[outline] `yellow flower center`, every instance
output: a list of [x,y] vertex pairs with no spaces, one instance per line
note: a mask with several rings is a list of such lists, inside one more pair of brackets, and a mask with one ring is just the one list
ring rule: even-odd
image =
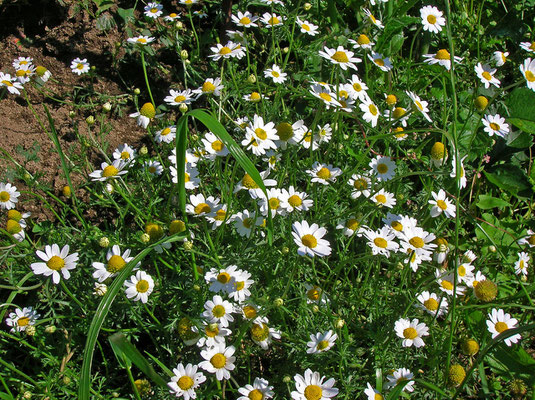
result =
[[47,262],[47,266],[51,269],[55,271],[59,271],[60,270],[65,266],[65,262],[61,257],[57,256],[52,256]]
[[356,92],[360,92],[362,89],[362,87],[360,83],[355,83],[351,86],[353,86],[353,88]]
[[436,160],[440,160],[443,159],[445,151],[445,147],[443,143],[439,142],[435,142],[431,149],[431,155],[432,159]]
[[504,322],[503,322],[500,321],[495,324],[495,328],[498,333],[501,333],[509,329],[507,324]]
[[529,237],[528,240],[529,244],[534,245],[535,245],[535,235],[533,235]]
[[385,204],[386,204],[387,200],[385,195],[380,194],[376,196],[375,195],[375,199],[378,203]]
[[219,273],[216,279],[217,279],[217,281],[223,284],[225,284],[229,282],[231,278],[229,274],[226,272],[222,272],[220,273]]
[[185,174],[185,183],[190,182],[190,176],[186,171]]
[[163,129],[161,133],[160,134],[161,136],[165,136],[171,133],[171,128],[167,127],[168,128]]
[[235,289],[236,291],[240,291],[244,289],[245,285],[245,282],[243,281],[239,281],[234,283]]
[[1,83],[5,85],[10,87],[13,86],[11,82],[7,80],[2,80]]
[[36,69],[36,72],[38,76],[43,77],[48,70],[46,68],[42,66],[38,66]]
[[169,228],[169,233],[172,234],[183,232],[186,230],[186,226],[184,222],[180,220],[174,220],[170,223]]
[[219,152],[223,150],[224,145],[221,141],[217,140],[215,140],[215,141],[211,143],[211,146],[214,151]]
[[308,143],[310,143],[312,140],[312,133],[311,131],[307,131],[304,135],[304,141]]
[[435,311],[438,309],[439,305],[437,301],[433,298],[429,298],[429,299],[424,301],[423,303],[426,308],[427,309],[431,311]]
[[102,177],[107,177],[105,178],[116,176],[118,173],[119,172],[117,168],[112,165],[108,165],[110,166],[105,167],[103,171],[102,172]]
[[164,235],[163,229],[158,225],[153,223],[148,223],[145,228],[145,233],[147,233],[152,241],[158,240],[160,238]]
[[370,104],[369,106],[369,110],[372,115],[375,116],[378,114],[378,110],[374,104]]
[[522,271],[525,267],[525,263],[524,260],[520,260],[519,265],[519,267]]
[[403,336],[407,339],[411,339],[411,340],[415,339],[418,335],[416,329],[412,327],[410,327],[403,330]]
[[415,236],[409,240],[409,243],[416,248],[423,248],[425,244],[424,240],[422,238]]
[[304,395],[307,400],[320,400],[322,397],[322,388],[316,385],[309,385],[305,388],[304,393]]
[[191,377],[187,376],[183,376],[178,380],[177,384],[181,390],[185,391],[193,387],[194,383],[193,379]]
[[464,265],[462,265],[458,267],[458,274],[459,276],[464,277],[466,274],[466,269]]
[[145,44],[146,42],[147,44],[147,40],[144,38],[139,38],[138,37],[137,42]]
[[225,307],[221,305],[217,305],[212,309],[212,313],[215,318],[222,318],[226,313]]
[[377,170],[380,174],[384,174],[388,172],[389,169],[387,164],[383,163],[379,163],[381,164],[377,164]]
[[250,99],[255,102],[260,100],[261,99],[261,95],[257,92],[252,92],[250,96]]
[[388,244],[387,240],[386,240],[383,238],[377,237],[379,238],[375,238],[374,241],[373,241],[376,246],[380,248],[387,248]]
[[276,77],[276,78],[280,76],[280,74],[276,71],[271,71],[272,76]]
[[331,102],[332,101],[332,97],[327,93],[323,92],[319,94],[319,97],[323,99],[323,100],[327,102]]
[[248,397],[251,400],[262,400],[264,399],[264,395],[263,394],[260,390],[256,389],[253,389],[253,390],[249,392]]
[[242,25],[249,25],[251,22],[250,18],[246,17],[242,17],[239,21]]
[[381,394],[375,393],[374,398],[374,400],[384,400],[384,398]]
[[155,116],[155,109],[152,103],[145,103],[140,110],[140,114],[150,119],[154,118]]
[[437,205],[440,209],[445,210],[447,209],[447,203],[443,200],[437,200],[436,205],[437,203]]
[[262,342],[266,340],[269,336],[269,329],[268,325],[261,323],[263,324],[253,324],[252,328],[251,329],[251,335],[253,339],[254,340],[258,342]]
[[317,247],[317,240],[314,236],[310,234],[305,234],[307,235],[302,236],[301,240],[303,244],[304,245],[309,248],[313,248]]
[[535,75],[532,71],[528,70],[526,70],[525,73],[526,80],[530,82],[534,82],[535,80]]
[[211,211],[211,207],[206,203],[199,203],[194,209],[195,214],[199,215],[200,214],[204,213],[208,213]]
[[246,173],[242,179],[242,185],[246,187],[248,189],[255,189],[259,188],[259,187],[250,175]]
[[307,297],[311,300],[316,301],[319,299],[321,292],[319,288],[315,286],[311,289],[307,291]]
[[418,108],[421,112],[424,109],[422,103],[417,100],[415,100],[414,103]]
[[256,128],[255,131],[256,136],[260,139],[262,140],[266,140],[267,138],[267,133],[264,129],[260,128]]
[[350,219],[346,222],[345,227],[353,231],[357,230],[358,229],[360,224],[359,223],[356,219]]
[[23,327],[28,325],[30,321],[30,318],[26,316],[20,317],[17,321],[18,326]]
[[367,182],[364,178],[360,178],[355,180],[353,185],[355,189],[360,190],[366,190],[368,185]]
[[231,53],[231,49],[229,47],[225,46],[223,47],[219,50],[219,54],[223,55],[227,55],[227,54]]
[[404,108],[400,107],[396,107],[393,111],[393,116],[395,119],[399,119],[400,118],[406,114],[406,110]]
[[156,167],[154,166],[150,166],[148,169],[149,173],[150,173],[154,174],[156,171]]
[[366,45],[370,43],[370,39],[364,34],[361,34],[357,39],[357,43],[360,45]]
[[337,51],[330,57],[334,60],[340,63],[348,63],[349,61],[349,60],[345,52],[341,51]]
[[325,167],[322,167],[316,174],[316,175],[318,178],[326,180],[330,178],[331,177],[331,173],[329,169]]
[[330,344],[329,341],[325,340],[322,340],[317,344],[316,349],[321,351],[322,350],[326,349],[329,345]]
[[22,229],[21,225],[16,221],[14,220],[9,219],[7,222],[6,227],[6,231],[12,235],[19,233]]
[[177,14],[175,13],[170,13],[169,17],[174,18],[178,17],[177,16]]
[[305,30],[306,31],[310,31],[311,27],[310,29],[310,26],[304,23],[301,26],[301,28]]
[[268,22],[268,23],[272,25],[276,25],[280,23],[280,20],[276,17],[271,17]]
[[390,223],[391,228],[399,232],[401,232],[403,229],[403,225],[398,221],[392,221],[391,225]]
[[253,222],[252,218],[245,218],[242,223],[243,223],[243,226],[248,229],[251,229]]
[[276,126],[278,136],[280,140],[284,141],[288,141],[292,136],[293,138],[293,129],[291,125],[289,123],[285,122],[281,122]]
[[248,306],[250,305],[243,307],[243,312],[246,318],[251,319],[256,318],[257,314],[257,313],[256,309],[252,306]]
[[120,158],[124,160],[126,160],[130,158],[130,153],[128,151],[125,151],[121,152]]
[[80,63],[78,63],[76,67],[78,70],[82,70],[84,68],[84,64]]
[[157,13],[158,12],[158,8],[151,8],[150,11],[152,13]]
[[203,83],[202,88],[203,93],[212,93],[214,92],[216,88],[214,84],[208,81],[207,81]]
[[219,328],[217,324],[210,324],[205,327],[205,332],[208,337],[213,337],[217,336],[219,332]]
[[224,368],[226,364],[226,358],[222,353],[218,353],[211,357],[210,361],[214,368],[219,369]]
[[145,293],[148,291],[150,286],[148,281],[146,280],[139,280],[136,285],[136,289],[138,293]]
[[108,261],[107,264],[106,270],[111,273],[116,273],[120,271],[126,264],[125,260],[120,256],[118,255],[112,255]]
[[492,80],[493,77],[492,76],[488,71],[483,71],[482,75],[485,79],[489,81]]
[[385,63],[383,59],[381,58],[378,58],[374,59],[374,61],[377,65],[382,67],[383,65],[384,67]]
[[442,49],[438,51],[435,56],[435,59],[442,60],[450,60],[451,58],[450,54],[447,50],[443,49]]
[[299,196],[294,194],[295,195],[290,196],[288,200],[288,202],[293,208],[298,207],[302,205],[302,201],[300,197]]
[[176,103],[180,103],[185,101],[186,99],[186,97],[182,95],[178,95],[180,96],[176,96],[174,100]]
[[268,200],[270,210],[271,209],[276,210],[278,209],[280,205],[280,201],[278,198],[274,197],[273,197]]
[[437,20],[436,16],[430,14],[430,15],[427,16],[427,19],[428,23],[433,24],[434,24],[438,21]]
[[395,105],[397,101],[397,97],[395,95],[391,94],[387,96],[385,102],[390,106],[391,106]]
[[219,209],[216,213],[214,219],[218,221],[223,221],[225,219],[226,215],[226,211],[223,209]]
[[442,280],[441,285],[444,289],[449,290],[447,291],[453,290],[453,283],[449,281],[445,280]]

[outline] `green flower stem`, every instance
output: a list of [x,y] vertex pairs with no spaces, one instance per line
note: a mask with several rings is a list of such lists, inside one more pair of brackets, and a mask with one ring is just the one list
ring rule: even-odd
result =
[[143,303],[143,306],[146,311],[149,315],[154,321],[157,325],[161,325],[161,322],[154,316],[153,312],[150,311],[146,304],[147,303]]
[[195,27],[192,16],[191,7],[189,9],[188,16],[192,29],[195,38],[196,46],[196,56],[199,57],[200,53],[200,45],[199,40]]
[[62,288],[69,297],[77,304],[84,314],[88,314],[87,313],[83,305],[77,297],[73,295],[73,294],[68,288],[65,283],[64,279],[61,279],[60,282]]
[[135,385],[133,377],[131,371],[130,365],[128,361],[127,362],[126,357],[123,356],[123,361],[125,364],[126,369],[129,380],[132,386],[133,391],[136,399],[139,400],[141,400],[141,397],[136,385]]
[[4,365],[6,368],[12,371],[26,380],[36,387],[39,386],[38,383],[29,376],[24,373],[9,363],[0,358],[0,364]]
[[[29,279],[34,276],[34,274],[32,270],[31,272],[29,272],[18,282],[17,287],[21,287],[25,281],[26,282]],[[13,301],[16,296],[19,292],[19,290],[15,290],[10,293],[10,294],[5,302],[6,303],[13,303]],[[7,312],[7,308],[4,308],[0,313],[0,321],[4,320],[5,313]]]
[[141,50],[141,57],[142,65],[145,81],[147,88],[153,107],[156,108],[156,107],[152,94],[148,78],[145,60],[144,56],[144,52],[145,51]]

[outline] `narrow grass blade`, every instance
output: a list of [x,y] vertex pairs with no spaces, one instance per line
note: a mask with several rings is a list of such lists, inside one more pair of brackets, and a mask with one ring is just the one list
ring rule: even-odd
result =
[[121,351],[124,357],[129,360],[135,365],[147,376],[155,383],[162,387],[167,388],[167,382],[159,375],[155,371],[148,361],[139,351],[122,333],[119,332],[112,335],[109,339],[110,343],[117,349]]
[[407,381],[403,381],[397,384],[394,388],[389,394],[387,398],[387,400],[397,400],[401,394],[404,388],[410,381],[406,380]]
[[436,393],[441,395],[442,396],[448,397],[448,394],[444,391],[434,384],[430,382],[420,379],[415,379],[415,382],[418,383],[418,384],[428,388],[428,389],[432,390]]
[[[255,182],[261,189],[267,198],[267,192],[260,174],[252,162],[230,135],[221,123],[216,118],[201,110],[196,109],[191,111],[187,114],[197,119],[202,123],[223,142],[231,154],[245,171]],[[271,213],[268,213],[268,240],[271,246],[273,238],[273,225],[271,215]]]
[[177,182],[179,202],[182,214],[185,215],[186,202],[185,179],[185,165],[186,141],[188,130],[188,119],[187,115],[182,116],[177,123],[176,150],[176,159],[177,163],[176,167],[177,171]]
[[109,287],[107,292],[100,303],[96,311],[87,334],[87,338],[85,347],[80,381],[79,394],[79,400],[90,400],[91,375],[91,369],[94,351],[99,334],[101,328],[115,298],[119,292],[123,287],[124,282],[130,275],[135,265],[142,260],[153,250],[155,246],[165,243],[170,243],[178,241],[184,238],[184,235],[176,235],[171,237],[167,237],[149,246],[141,252],[125,266]]

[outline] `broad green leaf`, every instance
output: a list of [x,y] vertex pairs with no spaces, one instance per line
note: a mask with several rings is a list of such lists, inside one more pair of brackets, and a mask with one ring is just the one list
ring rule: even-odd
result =
[[509,116],[508,121],[523,131],[531,134],[535,134],[535,92],[525,87],[521,87],[516,89],[512,92],[509,95],[506,102],[509,110]]
[[478,207],[482,209],[490,209],[494,208],[511,206],[511,204],[501,199],[486,195],[479,195],[479,200],[477,204],[476,202],[477,207]]
[[492,183],[501,189],[511,194],[518,194],[518,192],[528,189],[530,187],[524,172],[519,168],[513,165],[505,164],[500,166],[495,172],[488,172],[484,171],[486,178]]
[[515,148],[527,148],[531,147],[532,143],[532,134],[522,131],[516,131],[509,134],[507,138],[507,146]]
[[134,17],[134,8],[124,9],[120,7],[117,9],[117,13],[121,19],[122,19],[125,24],[129,22],[129,20],[133,19]]
[[109,340],[112,345],[112,348],[119,349],[123,356],[135,365],[148,377],[155,383],[164,388],[167,388],[167,381],[155,372],[153,368],[147,360],[131,342],[121,333],[117,332],[110,337]]

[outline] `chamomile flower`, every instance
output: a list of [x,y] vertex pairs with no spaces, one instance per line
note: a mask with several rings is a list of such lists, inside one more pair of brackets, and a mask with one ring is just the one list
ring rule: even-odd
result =
[[402,344],[403,347],[409,347],[414,345],[416,348],[423,347],[425,344],[422,338],[424,336],[428,336],[429,332],[428,328],[425,323],[419,323],[419,319],[414,319],[411,321],[408,319],[401,318],[395,322],[394,330],[395,330],[397,336],[403,339]]
[[261,20],[267,27],[271,27],[280,26],[283,24],[284,19],[285,18],[274,13],[264,13],[262,16]]
[[[463,162],[467,156],[464,156],[460,161],[459,182],[460,189],[466,187],[467,181],[467,180],[464,167]],[[452,158],[452,172],[450,173],[450,177],[455,178],[457,177],[457,169],[456,158],[454,155]]]
[[523,65],[520,66],[520,70],[525,78],[527,83],[527,87],[532,90],[535,91],[535,58],[533,59],[529,58],[525,60],[524,61]]
[[191,7],[194,4],[196,4],[200,1],[198,0],[180,0],[180,4],[183,4],[187,6],[187,7]]
[[383,29],[384,27],[384,26],[380,20],[376,19],[369,9],[363,9],[364,12],[368,18],[369,21],[375,26],[379,29]]
[[386,156],[377,156],[374,160],[373,158],[369,164],[371,169],[371,173],[375,174],[378,181],[387,181],[392,179],[395,175],[396,164],[392,161],[390,157]]
[[22,310],[18,308],[15,309],[15,312],[10,313],[6,320],[6,324],[11,327],[10,332],[24,332],[29,326],[33,326],[37,320],[41,316],[31,307],[24,307]]
[[[263,161],[267,162],[267,166],[269,171],[278,169],[281,159],[281,154],[277,153],[273,150],[268,150],[266,152],[262,158]],[[278,144],[279,146],[281,142],[279,140]]]
[[458,283],[465,282],[463,283],[468,284],[472,282],[474,278],[474,268],[475,267],[470,264],[464,263],[462,263],[458,265],[457,270],[457,279]]
[[285,122],[281,122],[276,125],[277,134],[279,138],[277,144],[281,149],[285,150],[290,145],[294,145],[299,143],[303,138],[303,134],[306,127],[303,120],[299,120],[292,124]]
[[375,43],[365,34],[360,34],[357,38],[356,40],[351,39],[347,40],[353,45],[353,48],[358,49],[371,49]]
[[305,125],[303,125],[302,129],[302,138],[300,143],[302,144],[305,149],[308,149],[312,147],[312,151],[318,149],[322,138],[320,137],[318,133],[313,133],[311,129],[310,131]]
[[353,74],[351,78],[348,82],[351,86],[352,90],[350,93],[355,100],[359,99],[362,103],[370,100],[368,95],[366,91],[368,88],[367,86],[357,75]]
[[251,27],[258,27],[258,24],[254,23],[258,20],[258,16],[253,16],[250,12],[246,11],[245,13],[238,11],[237,15],[232,15],[232,22],[234,22],[237,26],[246,27],[246,28]]
[[429,116],[428,113],[429,111],[428,106],[428,102],[423,100],[418,96],[414,93],[410,91],[406,91],[406,94],[409,96],[413,103],[413,108],[424,116],[428,122],[432,122],[432,120]]
[[201,87],[192,91],[199,96],[204,94],[205,95],[213,95],[217,97],[221,97],[221,90],[225,87],[221,82],[221,78],[218,77],[214,78],[207,78],[201,86]]
[[254,91],[249,94],[247,94],[242,97],[244,99],[243,100],[254,103],[258,103],[259,102],[263,99],[268,99],[268,97],[255,91]]
[[31,66],[33,62],[33,58],[31,57],[25,57],[19,56],[13,61],[12,65],[15,70],[26,67]]
[[233,322],[235,318],[231,315],[234,311],[234,306],[229,301],[223,300],[221,296],[215,295],[212,300],[206,301],[204,305],[205,310],[202,315],[206,320],[212,323],[219,323],[222,327],[226,328],[229,326],[229,322]]
[[32,263],[31,267],[35,275],[39,275],[42,274],[46,276],[52,276],[52,280],[54,284],[58,284],[60,282],[61,276],[65,279],[70,279],[70,270],[75,269],[79,258],[77,252],[69,255],[70,245],[65,245],[61,250],[57,244],[53,244],[52,246],[46,244],[44,251],[37,250],[36,254],[43,262]]
[[308,198],[308,194],[304,192],[300,192],[296,190],[293,186],[290,186],[288,190],[282,188],[283,196],[283,202],[282,206],[290,213],[296,210],[301,211],[306,211],[310,209],[313,205],[313,200]]
[[365,197],[369,197],[370,195],[371,179],[365,176],[357,174],[353,174],[351,178],[347,183],[352,187],[351,198],[356,199],[362,195]]
[[[451,68],[451,56],[447,49],[440,49],[434,54],[423,54],[424,62],[428,63],[428,64],[432,65],[437,63],[445,68],[449,71]],[[454,62],[459,64],[462,60],[462,57],[454,56]]]
[[267,69],[264,71],[264,75],[266,78],[270,78],[272,79],[274,83],[283,83],[286,81],[287,77],[287,73],[282,72],[282,71],[278,65],[274,64],[273,64],[272,68]]
[[195,390],[207,379],[202,372],[197,372],[198,366],[196,365],[188,364],[184,367],[183,363],[179,363],[173,370],[174,375],[167,384],[170,390],[170,393],[175,395],[177,397],[184,397],[185,400],[195,399],[197,396]]
[[[521,245],[527,244],[530,247],[534,247],[535,245],[535,231],[528,229],[527,234],[527,236],[525,236],[520,239],[519,239],[517,243]],[[1,189],[1,185],[0,187]]]
[[237,56],[235,55],[237,54],[232,52],[236,49],[237,44],[229,40],[224,46],[219,43],[215,46],[210,48],[213,54],[209,55],[208,57],[212,58],[215,62],[222,58],[226,59]]
[[[191,164],[186,164],[184,175],[184,182],[186,190],[192,190],[197,188],[200,186],[200,182],[199,173],[196,167],[189,165]],[[178,173],[177,168],[175,163],[175,166],[170,166],[170,170],[173,183],[178,183]]]
[[471,278],[469,282],[467,282],[467,286],[470,287],[475,288],[481,282],[487,280],[486,276],[480,271],[477,271]]
[[[215,346],[220,343],[225,343],[225,338],[231,334],[231,330],[223,327],[216,323],[209,323],[203,320],[202,333],[206,336],[201,336],[196,343],[198,347],[202,348],[205,347],[211,347]],[[192,327],[193,332],[198,332],[198,327]]]
[[[408,126],[407,125],[407,121],[410,116],[407,111],[407,110],[402,107],[398,106],[390,110],[385,110],[384,117],[394,124],[400,124],[404,127]],[[401,140],[405,139],[406,134],[401,138]],[[394,136],[399,140],[398,135]],[[401,134],[403,134],[403,129],[401,129]]]
[[263,3],[269,5],[284,5],[284,3],[280,0],[259,0]]
[[535,53],[535,41],[531,42],[521,42],[520,45],[521,48],[529,52]]
[[206,215],[206,219],[211,223],[212,223],[212,230],[214,230],[218,227],[222,225],[224,223],[229,223],[230,219],[228,217],[227,210],[227,206],[228,205],[224,204],[219,206],[214,209],[212,214]]
[[181,18],[177,13],[170,13],[170,14],[164,17],[164,20],[168,22],[172,22],[177,20]]
[[316,285],[311,285],[307,283],[304,283],[305,288],[306,292],[306,298],[307,304],[317,304],[322,305],[326,304],[330,301],[325,293],[322,288]]
[[494,115],[487,115],[481,120],[484,126],[484,131],[488,133],[490,137],[495,134],[503,138],[509,134],[509,125],[505,122],[505,118],[502,117],[498,114]]
[[384,396],[378,391],[372,387],[370,383],[367,382],[367,389],[364,390],[364,394],[367,396],[367,400],[383,400],[384,398]]
[[71,68],[72,72],[78,74],[76,75],[80,75],[88,73],[90,68],[90,64],[88,63],[86,59],[75,58],[71,63]]
[[514,266],[515,268],[515,273],[518,275],[522,275],[527,276],[528,274],[528,263],[530,262],[530,258],[527,252],[520,252],[518,255],[519,259],[516,261]]
[[246,132],[250,133],[259,144],[261,146],[265,149],[276,149],[275,141],[279,139],[275,125],[273,122],[264,123],[263,117],[255,114],[253,120],[252,124],[246,128]]
[[260,378],[255,378],[253,385],[248,384],[243,387],[238,389],[238,392],[242,395],[236,400],[260,400],[269,399],[274,396],[273,386],[269,386],[269,382],[267,380]]
[[[516,328],[518,323],[518,319],[512,318],[510,314],[506,313],[501,309],[497,309],[493,308],[491,312],[488,315],[488,320],[486,321],[489,332],[492,334],[492,339],[496,338],[500,334],[510,329]],[[516,334],[504,339],[504,343],[508,346],[518,342],[521,338],[521,334]]]
[[329,242],[323,238],[327,233],[326,229],[316,224],[309,225],[308,222],[304,220],[300,222],[297,221],[292,224],[292,234],[294,238],[294,242],[298,245],[298,254],[302,256],[307,255],[311,257],[317,256],[322,257],[327,256],[331,254],[331,248]]
[[135,301],[140,301],[145,304],[148,300],[148,297],[152,292],[154,288],[154,281],[150,275],[143,271],[137,271],[136,274],[131,276],[130,279],[124,282],[125,286],[127,287],[125,291],[126,297]]
[[217,293],[223,292],[224,293],[228,293],[233,289],[232,284],[232,280],[238,275],[239,271],[237,265],[232,265],[220,270],[213,268],[208,272],[206,273],[204,277],[207,284],[210,284],[209,291]]
[[181,106],[179,105],[184,104],[188,105],[195,99],[191,90],[192,89],[187,89],[183,91],[179,91],[171,89],[168,96],[165,97],[164,100],[166,103],[172,106]]
[[404,251],[407,252],[409,249],[413,251],[425,261],[431,261],[432,250],[438,246],[433,241],[437,238],[433,233],[429,233],[419,227],[411,227],[398,234],[398,238],[399,238]]
[[312,166],[310,170],[306,170],[307,174],[312,177],[311,182],[317,182],[322,184],[327,185],[331,183],[336,182],[337,177],[342,174],[342,170],[329,164],[323,164],[316,161]]
[[186,211],[187,213],[197,217],[204,216],[211,214],[216,208],[220,201],[220,199],[210,196],[205,199],[204,194],[199,194],[195,195],[193,193],[190,197],[190,203],[186,205]]
[[15,74],[17,81],[21,83],[22,84],[24,84],[30,81],[31,77],[35,75],[36,71],[36,68],[32,65],[27,65],[29,66],[22,67],[18,69],[17,69]]
[[399,244],[393,240],[397,237],[396,236],[389,226],[383,226],[380,230],[376,231],[370,230],[364,230],[364,235],[368,240],[367,244],[372,250],[373,255],[381,254],[388,258],[390,257],[391,252],[397,252],[399,248]]
[[228,149],[225,145],[216,135],[211,132],[207,132],[202,140],[204,147],[205,151],[209,154],[206,156],[210,159],[214,159],[217,157],[226,157],[229,153]]
[[496,66],[499,67],[503,66],[506,62],[508,60],[507,57],[509,56],[509,52],[494,51],[492,58],[494,61]]
[[438,193],[432,191],[431,194],[434,200],[429,200],[429,204],[433,205],[430,211],[431,217],[435,218],[442,214],[443,214],[448,218],[455,218],[456,214],[456,210],[455,206],[447,197],[446,192],[441,188]]
[[283,207],[284,195],[282,191],[279,188],[267,189],[267,197],[261,192],[259,199],[261,215],[267,216],[269,210],[273,219],[277,214],[282,215],[286,215],[287,213],[286,209]]
[[241,142],[242,146],[243,146],[257,156],[261,156],[265,155],[269,148],[273,148],[274,145],[276,149],[276,146],[273,141],[273,146],[270,144],[272,141],[268,141],[264,143],[257,140],[254,134],[250,131],[245,131],[245,138]]
[[336,94],[332,92],[332,91],[328,85],[323,85],[318,83],[314,83],[311,87],[310,93],[319,99],[323,100],[326,109],[333,107],[341,107],[341,105],[336,99]]
[[343,70],[347,70],[347,68],[357,69],[355,64],[363,61],[360,58],[354,57],[354,53],[345,49],[341,46],[339,46],[335,49],[331,49],[325,46],[323,51],[319,51],[319,55],[328,60],[332,63],[340,66]]
[[93,181],[105,181],[118,178],[118,177],[127,173],[128,171],[124,169],[126,165],[121,159],[115,159],[111,165],[105,162],[101,163],[101,170],[96,170],[89,174]]
[[350,237],[354,235],[356,233],[357,236],[361,236],[364,232],[364,228],[357,219],[353,216],[351,216],[346,220],[336,226],[336,229],[338,229],[342,230],[344,235]]
[[240,236],[244,236],[249,238],[253,230],[253,227],[258,227],[262,225],[265,220],[261,217],[256,217],[255,212],[251,212],[247,210],[242,211],[244,212],[239,212],[233,216],[233,220],[236,230]]
[[310,35],[310,36],[314,36],[318,34],[318,26],[313,24],[306,20],[301,20],[300,17],[296,17],[296,22],[299,26],[301,32]]
[[[107,253],[106,257],[107,261],[106,264],[99,262],[93,262],[92,267],[96,269],[93,274],[93,278],[97,279],[99,283],[103,282],[107,279],[115,276],[125,267],[127,263],[131,261],[135,257],[130,257],[131,251],[130,249],[125,250],[122,254],[119,245],[114,245]],[[139,262],[135,268],[139,267],[140,263]]]
[[437,238],[435,241],[438,247],[435,250],[433,254],[433,261],[437,262],[439,264],[443,264],[450,250],[448,246],[448,242],[443,238]]
[[403,368],[395,369],[392,374],[387,376],[388,381],[385,386],[388,388],[394,388],[397,384],[402,383],[406,381],[409,381],[402,390],[409,392],[414,392],[414,375],[409,369]]
[[371,124],[372,128],[376,126],[380,115],[380,111],[370,98],[365,98],[359,106],[361,110],[364,114],[362,118],[367,122]]
[[484,85],[487,90],[491,84],[498,88],[500,87],[500,81],[493,75],[496,73],[496,69],[492,69],[489,65],[485,64],[478,63],[474,68],[475,71],[478,77]]
[[427,312],[433,316],[438,318],[446,314],[448,310],[448,303],[445,297],[438,297],[437,294],[425,291],[420,294],[416,297],[420,304],[416,304],[415,306]]
[[[454,296],[454,274],[451,272],[443,272],[437,269],[435,272],[436,281],[439,286],[439,289],[444,292],[451,296]],[[456,285],[455,290],[456,295],[463,295],[466,289],[464,286]]]
[[384,207],[391,208],[395,205],[396,205],[396,199],[393,193],[388,192],[383,189],[381,189],[370,197],[374,203],[380,207]]
[[136,151],[131,147],[128,144],[124,143],[114,150],[113,157],[115,160],[119,160],[123,162],[125,165],[129,165],[130,163],[134,162],[136,155]]
[[13,209],[18,201],[18,197],[20,196],[20,192],[17,191],[17,188],[9,183],[0,183],[0,208],[3,209],[9,210]]
[[[261,197],[263,194],[263,192],[258,185],[248,173],[245,173],[243,177],[238,184],[235,185],[234,194],[243,189],[248,190],[250,196],[254,199]],[[267,171],[260,172],[260,176],[265,187],[272,187],[277,185],[277,181],[273,179],[266,179],[269,175],[270,171],[266,170]]]
[[322,377],[320,373],[307,369],[304,373],[304,377],[297,373],[294,377],[296,387],[296,391],[291,391],[291,398],[294,400],[327,400],[334,397],[339,393],[338,389],[334,387],[335,379],[331,378],[324,382],[327,377]]
[[[25,237],[25,230],[27,226],[26,222],[24,218],[28,217],[32,214],[26,213],[22,215],[12,208],[8,213],[8,219],[6,223],[5,230],[16,240],[20,242],[24,241]],[[13,213],[16,213],[21,217],[12,219]]]
[[251,275],[248,271],[243,271],[241,269],[231,282],[231,290],[228,296],[238,303],[243,303],[251,294],[249,288],[254,284],[254,280],[250,279]]
[[391,71],[393,67],[389,58],[385,57],[381,54],[380,53],[376,53],[372,51],[371,54],[368,54],[368,58],[378,67],[383,71],[386,72]]
[[428,31],[434,33],[438,33],[442,31],[442,27],[446,25],[446,21],[441,10],[433,6],[425,6],[420,9],[421,22],[423,26],[423,30]]
[[141,45],[142,46],[152,43],[155,39],[153,37],[145,36],[139,36],[135,37],[129,38],[127,40],[128,43]]
[[35,79],[38,84],[40,85],[44,85],[50,78],[52,74],[51,73],[48,69],[42,66],[37,66],[36,69],[36,75]]
[[[174,141],[176,137],[176,125],[171,125],[169,126],[156,132],[155,138],[156,142],[161,143],[170,143]],[[176,164],[176,160],[174,163]]]
[[332,136],[332,127],[328,123],[322,126],[319,125],[317,126],[318,130],[317,136],[319,137],[319,143],[327,143],[331,140]]
[[307,351],[308,354],[316,354],[328,351],[330,349],[334,346],[336,341],[338,337],[336,333],[331,330],[323,333],[319,332],[315,334],[310,334],[310,341],[306,343],[308,348]]
[[15,79],[10,76],[10,74],[6,74],[2,72],[0,72],[0,87],[6,87],[9,92],[13,94],[20,94],[20,90],[24,89],[23,88],[22,84]]
[[230,379],[230,371],[234,370],[235,368],[234,362],[236,358],[233,355],[236,350],[234,346],[225,347],[225,343],[220,343],[212,347],[201,351],[201,356],[206,360],[199,363],[199,367],[210,373],[215,374],[217,380]]
[[250,330],[251,338],[256,344],[260,345],[262,349],[267,350],[273,339],[281,339],[281,332],[273,328],[268,325],[269,321],[266,317],[258,317],[253,323]]
[[138,112],[128,115],[133,118],[137,118],[137,122],[139,126],[141,126],[145,129],[147,128],[151,120],[155,118],[160,118],[161,114],[156,115],[156,111],[153,104],[146,102],[141,108]]
[[144,8],[144,14],[148,17],[153,19],[158,18],[162,13],[163,15],[163,6],[159,3],[153,2],[149,2]]

